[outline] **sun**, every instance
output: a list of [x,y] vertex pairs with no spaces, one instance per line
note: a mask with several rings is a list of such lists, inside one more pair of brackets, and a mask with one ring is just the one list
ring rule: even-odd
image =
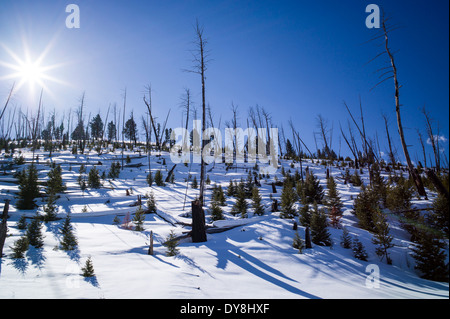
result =
[[10,61],[0,61],[0,66],[9,70],[11,72],[0,72],[6,75],[0,77],[0,80],[14,80],[15,86],[15,91],[19,91],[22,87],[26,85],[29,87],[30,93],[34,93],[36,88],[45,90],[49,93],[48,83],[53,82],[64,83],[64,82],[50,75],[50,71],[62,65],[60,64],[54,64],[48,65],[44,64],[44,61],[50,48],[48,45],[35,59],[33,55],[26,44],[23,54],[23,58],[2,44],[0,49],[3,48],[10,56]]
[[45,74],[43,68],[36,62],[27,62],[22,65],[18,66],[18,75],[21,79],[21,80],[25,82],[33,85],[38,84],[41,86],[43,85],[43,79],[45,78]]

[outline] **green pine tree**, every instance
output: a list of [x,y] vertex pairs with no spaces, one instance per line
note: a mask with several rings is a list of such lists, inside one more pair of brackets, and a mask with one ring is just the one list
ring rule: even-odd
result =
[[298,232],[296,230],[295,236],[294,234],[293,244],[292,246],[298,250],[300,254],[302,253],[305,246],[303,239],[299,236]]
[[224,220],[223,211],[219,204],[216,200],[211,200],[210,206],[211,216],[211,220],[215,221],[218,220]]
[[235,215],[240,214],[242,219],[243,218],[247,218],[247,214],[248,204],[246,200],[246,196],[245,192],[244,185],[243,183],[240,183],[236,194],[236,201],[231,210],[231,214]]
[[195,177],[194,175],[193,180],[191,184],[191,186],[193,189],[197,189],[198,187],[198,182],[196,176]]
[[27,169],[22,171],[18,174],[19,190],[19,199],[17,202],[17,208],[19,209],[28,210],[32,209],[36,207],[35,200],[39,195],[38,178],[38,173],[36,168],[34,164],[30,164]]
[[43,217],[44,221],[44,222],[48,223],[47,222],[56,220],[57,214],[56,197],[55,195],[52,191],[48,196],[46,205],[43,208],[44,213],[45,213]]
[[254,210],[254,215],[262,216],[264,213],[264,208],[261,202],[262,200],[258,187],[253,187],[252,192],[252,207]]
[[371,187],[366,187],[362,184],[361,191],[357,197],[354,201],[352,213],[358,218],[358,223],[360,227],[366,230],[373,232],[375,231],[374,219],[374,215],[379,208],[378,196],[375,192]]
[[144,230],[143,225],[145,218],[144,211],[140,205],[139,205],[137,209],[133,218],[133,222],[135,223],[135,230],[138,231],[142,231]]
[[341,246],[346,249],[350,249],[352,246],[352,238],[347,229],[347,228],[344,227],[343,229],[343,233],[341,237]]
[[310,226],[311,218],[311,213],[309,204],[304,204],[300,209],[299,219],[299,223],[303,226]]
[[447,257],[445,253],[445,242],[442,240],[432,232],[423,230],[419,232],[418,242],[413,249],[413,256],[416,261],[415,267],[420,273],[422,278],[437,281],[449,282],[449,263],[446,264]]
[[46,190],[47,194],[54,193],[54,194],[63,192],[67,189],[63,181],[62,176],[62,172],[61,165],[58,164],[53,168],[49,171],[48,175],[47,188]]
[[35,247],[36,248],[41,248],[44,244],[43,240],[42,227],[40,218],[37,213],[29,225],[28,224],[26,235],[29,241],[29,244]]
[[95,166],[90,169],[88,176],[88,186],[91,188],[100,188],[101,186],[100,177],[98,169]]
[[164,180],[163,179],[163,175],[161,171],[162,170],[157,170],[155,174],[154,181],[157,186],[165,186]]
[[179,243],[179,241],[175,239],[176,237],[173,230],[171,230],[168,236],[164,245],[167,247],[166,255],[169,256],[175,256],[179,253],[179,249],[177,248]]
[[154,196],[153,192],[149,192],[151,193],[147,194],[147,212],[150,213],[156,213],[157,211],[156,201]]
[[311,218],[311,225],[310,223],[311,230],[311,234],[312,242],[318,245],[323,246],[332,246],[331,236],[327,228],[327,217],[323,209],[318,209],[317,203],[316,205],[315,203]]
[[12,247],[10,247],[13,252],[12,256],[11,257],[16,259],[23,258],[24,258],[24,253],[28,250],[29,246],[29,241],[27,236],[23,236],[21,237],[15,241]]
[[308,203],[312,203],[317,202],[315,203],[321,204],[324,196],[324,192],[319,180],[311,171],[307,176],[301,188],[301,197],[302,201],[304,204]]
[[388,264],[392,264],[392,261],[388,252],[388,249],[393,247],[394,245],[392,244],[393,236],[389,235],[390,228],[386,218],[383,213],[379,210],[377,210],[373,217],[374,217],[375,232],[374,236],[372,240],[373,244],[378,245],[376,249],[376,253],[382,260],[385,256]]
[[296,193],[293,188],[293,186],[290,180],[289,179],[285,179],[282,190],[281,197],[281,210],[280,217],[283,218],[293,218],[296,214],[296,210],[294,206],[298,198]]
[[60,245],[61,249],[66,250],[64,251],[74,250],[78,244],[77,239],[73,231],[73,227],[71,223],[71,219],[70,214],[67,214],[67,215],[64,221],[59,230],[62,236],[62,237],[60,241]]
[[96,276],[95,275],[93,264],[90,256],[89,256],[85,263],[85,266],[81,268],[82,272],[82,276],[86,278],[92,277]]
[[359,241],[358,238],[354,238],[352,245],[353,256],[357,259],[364,261],[367,261],[368,255],[362,243],[362,242]]

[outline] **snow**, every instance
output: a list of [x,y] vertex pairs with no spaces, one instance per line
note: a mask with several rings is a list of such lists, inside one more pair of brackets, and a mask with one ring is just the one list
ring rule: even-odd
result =
[[[113,153],[98,155],[92,151],[86,155],[73,155],[68,151],[55,152],[52,160],[62,165],[63,176],[67,189],[57,201],[61,219],[70,212],[79,248],[68,252],[58,249],[60,235],[58,229],[64,220],[43,223],[44,245],[41,249],[30,248],[23,259],[11,259],[11,245],[26,231],[17,229],[16,223],[21,215],[34,216],[37,210],[19,211],[15,207],[17,187],[10,175],[0,176],[0,195],[2,204],[6,198],[11,199],[8,235],[0,265],[0,298],[160,298],[219,299],[262,298],[266,299],[293,298],[449,298],[449,284],[421,279],[415,271],[408,236],[395,219],[390,220],[395,247],[390,249],[393,265],[388,265],[376,256],[371,233],[357,227],[356,218],[350,211],[360,188],[344,184],[337,178],[338,188],[344,204],[343,225],[363,243],[369,255],[367,262],[354,259],[351,250],[339,246],[342,229],[329,228],[333,241],[333,247],[314,246],[300,254],[291,246],[294,235],[293,220],[281,219],[278,212],[270,212],[272,175],[267,181],[263,180],[260,190],[266,210],[264,216],[254,216],[249,208],[249,218],[245,219],[229,214],[234,198],[227,198],[227,205],[224,209],[226,220],[212,222],[206,209],[206,221],[209,226],[220,227],[237,226],[227,231],[207,235],[207,243],[193,243],[188,239],[181,239],[178,256],[166,257],[166,247],[162,245],[172,230],[179,236],[190,230],[190,202],[198,195],[199,189],[186,188],[186,178],[199,172],[199,165],[194,163],[191,167],[179,163],[175,169],[175,184],[149,187],[145,180],[148,170],[148,159],[130,151],[124,153],[131,156],[132,164],[143,163],[141,167],[126,167],[115,180],[102,180],[103,187],[82,192],[77,183],[79,165],[84,162],[87,173],[93,164],[101,171],[108,171],[112,160],[120,160],[120,149]],[[112,225],[116,215],[122,219],[129,211],[132,215],[136,209],[133,205],[139,195],[145,195],[152,191],[157,201],[158,214],[146,214],[143,232],[125,229],[119,225]],[[224,164],[208,165],[207,170],[212,183],[207,188],[205,199],[208,206],[213,183],[221,184],[225,191],[230,180],[246,179],[249,170],[254,164],[242,163],[226,172]],[[161,168],[165,177],[173,165],[167,152],[160,157],[152,155],[151,166],[153,172]],[[39,178],[44,180],[49,169],[47,154],[39,151]],[[303,163],[325,184],[325,167],[308,161]],[[86,280],[81,274],[81,269],[89,256],[92,260],[96,276]],[[154,255],[147,255],[150,231],[154,234]],[[379,286],[374,286],[370,272],[374,267],[379,273]],[[431,201],[414,200],[413,204],[420,208]],[[281,160],[280,164],[289,170],[291,161]],[[27,160],[31,160],[31,151],[21,150]],[[342,171],[333,167],[331,173],[338,177]],[[305,227],[298,226],[298,233],[304,238]],[[272,198],[279,198],[282,189],[278,187]],[[363,169],[362,180],[367,181],[367,170]],[[161,165],[162,157],[166,159],[167,166]],[[131,190],[132,195],[126,196],[126,189]],[[278,169],[277,178],[281,180],[281,173]],[[36,203],[43,205],[39,198]]]

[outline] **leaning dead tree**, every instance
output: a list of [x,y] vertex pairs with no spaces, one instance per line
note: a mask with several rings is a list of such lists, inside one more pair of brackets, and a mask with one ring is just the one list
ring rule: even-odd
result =
[[419,173],[414,167],[411,160],[405,138],[401,116],[400,92],[400,87],[398,79],[398,74],[393,52],[389,46],[389,36],[392,31],[396,29],[396,27],[387,26],[387,20],[383,14],[381,25],[381,34],[372,39],[373,40],[382,38],[384,42],[384,50],[375,56],[371,61],[372,61],[381,56],[387,55],[389,63],[388,65],[376,71],[382,73],[379,77],[381,80],[373,88],[390,79],[393,79],[395,92],[394,96],[395,98],[395,108],[398,130],[403,151],[408,167],[409,173],[413,180],[420,196],[426,196],[426,192]]

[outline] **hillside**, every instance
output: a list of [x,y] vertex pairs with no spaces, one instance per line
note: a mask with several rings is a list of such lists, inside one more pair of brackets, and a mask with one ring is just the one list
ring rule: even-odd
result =
[[[230,181],[246,180],[255,164],[240,163],[227,170],[225,164],[211,164],[207,166],[207,174],[211,182],[206,191],[206,225],[217,228],[237,226],[222,232],[208,233],[207,242],[193,244],[189,238],[181,239],[178,246],[179,255],[166,257],[167,248],[163,244],[172,230],[178,236],[184,236],[190,229],[190,204],[200,191],[191,187],[192,178],[187,182],[189,174],[199,179],[199,164],[177,165],[174,170],[175,181],[164,186],[147,186],[148,156],[130,151],[124,153],[131,159],[116,179],[107,177],[112,162],[121,160],[120,150],[99,155],[92,150],[88,155],[73,155],[68,151],[55,151],[49,160],[47,152],[37,151],[39,158],[37,165],[39,181],[45,182],[52,162],[61,164],[63,180],[67,188],[56,201],[59,220],[41,224],[45,242],[42,248],[29,247],[24,258],[12,259],[12,245],[27,231],[18,229],[17,223],[22,215],[26,215],[28,224],[38,211],[41,215],[44,198],[37,198],[38,208],[31,210],[18,210],[16,206],[18,186],[13,173],[28,166],[14,164],[11,158],[4,158],[4,175],[0,177],[0,202],[10,198],[8,233],[0,265],[0,298],[220,298],[449,298],[449,284],[422,279],[414,268],[415,260],[412,256],[410,236],[401,226],[399,220],[385,210],[394,246],[389,249],[392,265],[376,256],[372,233],[359,227],[357,217],[351,213],[354,201],[361,189],[349,183],[345,184],[342,178],[345,168],[321,165],[318,161],[304,160],[302,165],[320,179],[320,185],[327,191],[326,168],[334,176],[343,205],[343,216],[339,223],[363,244],[368,255],[367,262],[354,258],[351,249],[345,249],[340,245],[343,228],[328,227],[332,242],[331,248],[317,245],[300,253],[292,245],[295,234],[293,227],[298,218],[280,218],[280,211],[271,212],[272,197],[280,202],[282,187],[277,185],[276,193],[272,193],[272,182],[284,180],[280,168],[275,176],[261,178],[259,188],[265,210],[264,216],[254,216],[250,198],[247,218],[232,215],[231,210],[236,198],[226,196],[226,206],[222,207],[225,220],[212,222],[209,207],[213,185],[220,185],[226,193]],[[151,191],[155,196],[158,214],[144,214],[143,231],[125,229],[122,224],[127,213],[135,214],[138,194],[142,196],[143,209],[146,209],[146,197]],[[61,237],[59,228],[69,212],[78,244],[75,250],[67,251],[58,248]],[[86,168],[85,178],[93,166],[106,175],[98,189],[88,187],[82,191],[78,182],[79,170],[82,163]],[[163,152],[161,156],[151,155],[151,169],[154,174],[161,169],[164,179],[173,165],[168,154]],[[413,198],[411,206],[420,208],[429,207],[436,194],[430,191],[428,200]],[[79,274],[90,256],[96,275],[86,279]],[[282,159],[280,163],[286,172],[299,170],[299,163]],[[154,236],[154,255],[147,254],[151,230]],[[361,178],[367,186],[369,180],[368,169],[362,168]],[[31,162],[32,153],[27,149],[21,149],[26,162]],[[305,239],[305,227],[298,224],[298,234]],[[121,220],[119,224],[112,223],[116,216]],[[300,205],[297,201],[295,207],[298,212]],[[46,190],[42,182],[41,194]],[[446,250],[448,263],[448,239]],[[389,173],[383,172],[386,179]]]

